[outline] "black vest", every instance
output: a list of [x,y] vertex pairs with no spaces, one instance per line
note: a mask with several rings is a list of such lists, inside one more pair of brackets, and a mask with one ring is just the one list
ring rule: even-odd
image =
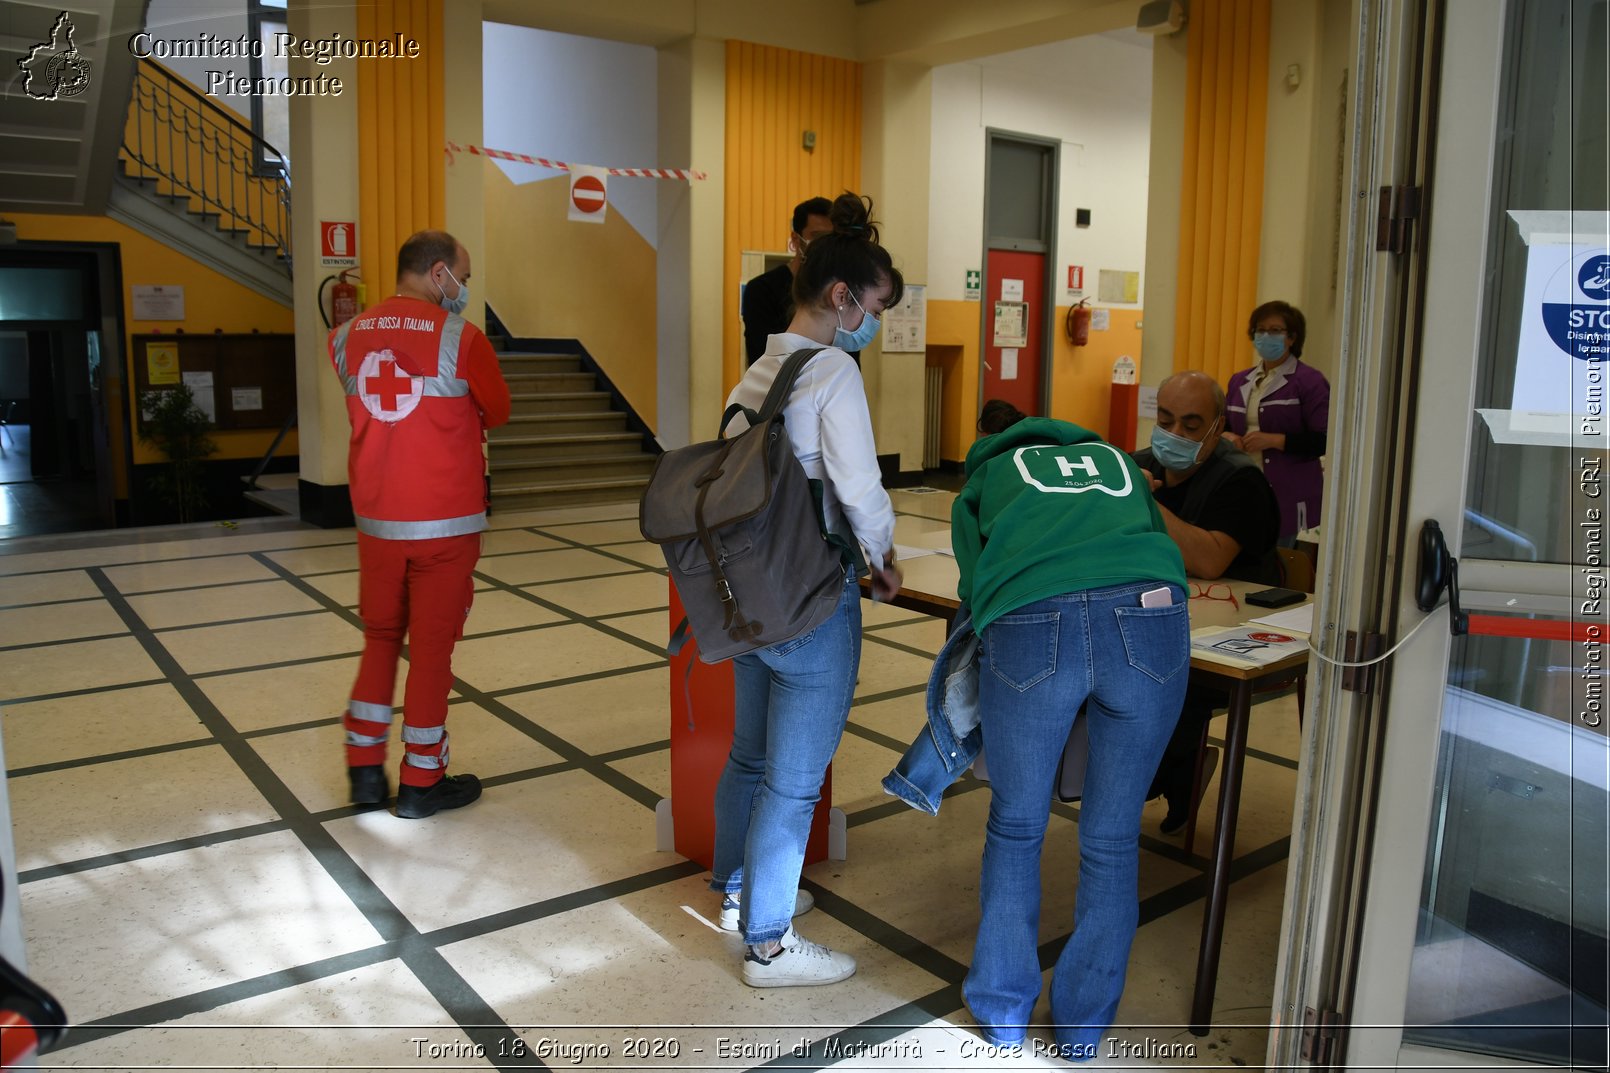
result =
[[[1189,524],[1196,524],[1206,506],[1222,483],[1242,468],[1257,468],[1257,462],[1244,452],[1233,447],[1227,440],[1221,439],[1210,456],[1188,479],[1179,517]],[[1277,551],[1272,544],[1252,566],[1242,563],[1240,554],[1225,572],[1225,577],[1259,584],[1278,585],[1283,577]],[[1138,464],[1160,480],[1165,478],[1165,470],[1148,447],[1134,452],[1133,457]],[[1270,509],[1278,514],[1278,506],[1273,503],[1272,488],[1268,493],[1271,500]]]

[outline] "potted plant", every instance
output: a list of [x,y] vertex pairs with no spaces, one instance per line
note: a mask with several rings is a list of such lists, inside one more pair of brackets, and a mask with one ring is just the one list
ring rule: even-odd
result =
[[208,501],[202,478],[202,460],[217,452],[217,444],[207,435],[212,425],[206,414],[196,403],[189,386],[181,384],[173,388],[145,391],[141,396],[142,420],[139,427],[139,439],[155,445],[169,460],[165,471],[152,476],[149,481],[152,491],[162,500],[176,509],[181,522],[191,522],[206,509]]

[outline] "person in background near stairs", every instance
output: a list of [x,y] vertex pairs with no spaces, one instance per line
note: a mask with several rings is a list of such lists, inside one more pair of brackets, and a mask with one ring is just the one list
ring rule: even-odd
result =
[[864,383],[847,351],[873,341],[883,312],[899,302],[904,283],[870,218],[870,201],[846,192],[831,207],[832,232],[811,241],[794,284],[794,317],[785,333],[771,335],[765,354],[751,366],[726,403],[758,411],[789,355],[804,348],[821,348],[801,368],[782,409],[789,443],[812,485],[820,482],[824,530],[844,558],[845,579],[834,614],[802,637],[734,657],[735,725],[730,754],[717,787],[711,889],[721,894],[721,928],[743,933],[743,981],[754,988],[838,983],[856,971],[854,958],[800,937],[790,920],[812,907],[811,896],[798,887],[813,813],[828,766],[844,732],[855,686],[861,649],[861,602],[858,582],[864,549],[875,599],[891,599],[901,586],[893,554],[894,512],[882,483]]
[[750,279],[743,289],[741,306],[747,367],[765,352],[768,336],[788,331],[793,309],[792,294],[795,277],[803,260],[805,247],[812,240],[833,230],[829,215],[833,203],[823,197],[815,197],[802,202],[794,209],[788,247],[793,259]]
[[474,775],[449,776],[446,722],[452,652],[469,612],[487,505],[483,452],[484,431],[508,421],[512,399],[486,335],[461,317],[468,302],[471,264],[468,252],[453,236],[441,231],[420,231],[399,249],[396,294],[332,331],[328,347],[344,389],[350,423],[349,484],[358,535],[361,617],[364,623],[364,649],[344,720],[352,804],[381,805],[390,797],[384,767],[393,714],[393,684],[405,635],[410,646],[402,737],[405,749],[395,810],[400,818],[420,818],[469,804],[482,794]]

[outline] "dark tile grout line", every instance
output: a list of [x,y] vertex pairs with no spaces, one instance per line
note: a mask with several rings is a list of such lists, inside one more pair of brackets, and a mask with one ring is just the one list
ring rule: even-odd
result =
[[[502,703],[498,696],[475,688],[455,675],[452,687],[460,696],[474,703],[545,748],[652,811],[658,803],[659,795],[593,757],[584,750]],[[270,567],[317,600],[326,601],[328,607],[361,630],[362,622],[356,613],[334,606],[333,600],[309,586],[287,569],[271,563]],[[550,610],[569,616],[575,613],[543,601],[532,599]],[[604,674],[583,676],[587,678],[612,676],[621,672],[618,668]],[[622,632],[605,627],[602,632],[617,634]],[[579,623],[591,625],[583,616],[577,616]],[[643,644],[633,637],[633,643]],[[519,691],[530,691],[528,686]]]
[[[109,570],[242,556],[287,554],[302,551],[355,546],[353,541],[338,541],[333,543],[223,552],[211,555],[183,555],[165,559],[139,559],[117,563],[103,563],[90,566],[56,567],[40,570],[0,574],[0,586],[8,579],[84,572],[91,569]],[[526,532],[560,541],[568,548],[542,548],[483,553],[481,559],[499,558],[525,554],[535,554],[579,548],[594,550],[643,542],[629,540],[609,542],[595,546],[587,545],[531,527],[490,530],[485,532]],[[277,578],[246,578],[237,580],[123,593],[126,596],[146,596],[272,582]],[[103,597],[93,596],[0,605],[0,612],[19,609],[98,600]],[[356,567],[300,573],[303,578],[326,577],[356,573]],[[609,558],[643,569],[654,568],[622,556],[608,554]],[[564,525],[596,524],[585,522]]]
[[[935,1016],[961,1009],[957,1000],[959,996],[959,984],[948,986],[895,1010],[889,1011],[847,1031],[854,1032],[860,1032],[863,1036],[867,1028],[879,1025],[883,1022],[888,1022],[892,1019],[897,1021],[904,1020],[903,1013],[907,1010],[917,1009]],[[1232,880],[1242,877],[1265,866],[1274,861],[1283,860],[1289,851],[1289,837],[1282,842],[1278,843],[1241,859],[1241,862],[1232,862]],[[448,972],[452,972],[451,967],[443,960],[434,948],[423,955],[415,957],[415,961],[424,961],[425,964],[409,966],[415,971],[416,976],[421,975],[421,970],[427,970],[430,974],[444,967]],[[603,754],[611,759],[619,759],[627,755],[642,755],[668,747],[668,742],[662,743],[648,743],[623,750],[618,750],[616,754]],[[847,908],[855,913],[863,916],[863,923],[870,922],[873,929],[878,930],[882,922],[869,914],[865,914],[852,904],[827,891],[828,897],[824,900],[830,902],[835,899],[839,900],[841,913],[834,913],[830,915],[839,916]],[[911,688],[892,690],[863,699],[856,703],[869,703],[884,699],[890,699],[895,696],[908,695],[921,689],[923,687],[911,687]],[[340,958],[331,960],[344,960],[348,963],[332,971],[345,971],[360,964],[368,964],[383,960],[388,960],[395,954],[388,950],[387,956],[372,960],[366,959],[360,962],[352,962],[353,955],[344,955]],[[1050,948],[1060,951],[1061,946],[1066,942],[1066,936],[1059,940],[1054,940],[1045,947],[1042,953],[1042,961],[1046,961],[1046,954],[1051,955],[1048,963],[1054,963],[1054,955]],[[498,918],[484,918],[480,923],[485,922],[486,926],[482,934],[488,933],[510,925],[506,923],[490,923]],[[557,765],[548,765],[540,769],[532,769],[526,776],[539,771],[547,773],[568,768],[572,765],[562,763]],[[691,862],[684,862],[684,864],[676,867],[686,874],[696,874],[703,870]],[[925,951],[938,957],[945,957],[908,936],[909,941],[914,944],[919,951]],[[1144,914],[1148,903],[1156,902],[1160,895],[1147,900],[1143,905],[1143,923],[1155,918]],[[895,952],[908,961],[917,962],[911,955],[890,947]],[[261,736],[265,733],[272,733],[283,728],[271,728],[266,731],[262,730],[252,732],[252,736]],[[511,781],[520,776],[520,773],[510,773],[506,776],[499,777],[501,781]],[[483,694],[481,698],[471,695],[466,695],[460,699],[478,702],[478,699],[491,699]],[[1180,885],[1180,887],[1188,887],[1194,885],[1201,886],[1201,881],[1193,880]],[[279,990],[292,984],[288,982],[267,989],[267,991]],[[614,613],[610,617],[620,617],[641,612],[622,612]],[[1268,851],[1276,848],[1278,845],[1281,851],[1270,859]],[[489,1007],[487,1011],[491,1016],[488,1020],[496,1020],[498,1025],[502,1025],[501,1020],[496,1018]],[[906,646],[886,642],[882,642],[888,647],[899,648],[906,648]],[[584,616],[577,616],[580,620],[590,625],[597,620],[589,620]],[[1265,857],[1264,863],[1254,863],[1253,857]],[[182,1013],[175,1013],[163,1019],[169,1020],[185,1014]],[[983,784],[975,782],[973,786],[964,788],[969,791],[977,788]],[[904,805],[898,802],[892,802],[896,809],[905,809]],[[221,1001],[208,1004],[205,1008],[212,1008],[217,1005],[223,1004]],[[915,650],[915,654],[925,655],[931,658],[932,654]],[[540,912],[531,918],[536,919],[549,914]],[[507,1038],[498,1036],[495,1024],[492,1038]],[[588,892],[581,892],[581,894],[568,896],[572,898],[585,896]],[[666,880],[661,879],[648,884],[649,886],[656,885]],[[174,1000],[180,1002],[194,999],[198,996],[187,996],[185,1000]],[[473,990],[465,983],[466,991],[473,996]],[[898,935],[904,935],[896,929],[891,928],[891,932]],[[286,970],[286,973],[274,975],[285,975],[299,970]],[[314,725],[326,722],[334,722],[334,720],[318,721]],[[131,688],[133,684],[127,684],[119,688]],[[881,945],[889,946],[890,945],[874,938]],[[891,623],[884,626],[900,625],[905,623]],[[406,964],[410,960],[405,953],[404,960]],[[525,691],[530,687],[523,687],[517,691]],[[349,809],[336,811],[343,812],[356,811]],[[831,912],[832,906],[827,904],[826,908]],[[619,895],[609,894],[604,897],[614,897]],[[862,930],[865,935],[867,930],[858,927],[857,930]],[[504,1024],[502,1031],[507,1032],[507,1026]],[[1183,903],[1188,905],[1190,900],[1197,900],[1192,898]],[[575,524],[592,524],[584,522],[572,523]],[[610,674],[624,673],[618,670]],[[949,958],[943,959],[953,965]],[[386,944],[387,947],[398,945],[394,944]],[[241,986],[241,984],[227,986],[236,987]],[[869,732],[869,737],[877,732]],[[1285,758],[1272,758],[1278,761]],[[432,933],[431,938],[435,937],[437,933]],[[270,825],[278,828],[280,824]],[[454,978],[458,978],[456,973],[453,973]],[[472,1039],[476,1033],[471,1032]],[[476,691],[472,690],[468,692],[472,694]],[[83,1041],[82,1034],[79,1041]],[[423,983],[425,977],[421,976]],[[532,601],[542,603],[544,601]],[[434,955],[433,959],[428,955]],[[943,1004],[943,1010],[939,1006]],[[966,968],[962,967],[963,973]],[[240,673],[237,671],[229,673]],[[868,937],[873,938],[869,933]],[[563,610],[555,608],[554,610]],[[1162,892],[1166,894],[1170,892]]]
[[232,725],[143,622],[100,568],[90,568],[89,575],[130,629],[151,659],[273,810],[287,823],[288,829],[384,940],[399,940],[410,968],[420,983],[473,1040],[495,1042],[511,1032],[490,1007],[435,948],[417,944],[419,931],[310,812]]
[[[407,961],[409,947],[438,951],[442,947],[600,903],[698,874],[702,869],[692,861],[682,862],[473,920],[425,932],[412,939],[387,941],[376,945],[219,986],[75,1025],[64,1046],[75,1046],[208,1011],[223,1006],[343,974],[399,958]],[[490,1018],[479,1027],[495,1027],[505,1023],[489,1010]],[[488,1056],[499,1053],[491,1046],[487,1047]]]
[[[221,844],[288,829],[288,821],[276,820],[206,833],[35,868],[19,873],[18,882],[23,883],[94,870],[103,867]],[[482,780],[485,786],[506,785],[579,769],[574,761],[562,761],[488,777]],[[669,750],[669,739],[662,739],[595,755],[597,762],[608,764]],[[372,810],[367,807],[346,805],[310,814],[320,824]],[[211,738],[187,743],[119,754],[114,758],[220,744]],[[104,756],[80,762],[65,762],[24,771],[29,774],[59,770],[112,759]],[[262,737],[275,731],[269,730],[241,734],[243,738]],[[339,724],[339,717],[322,723]]]
[[36,695],[0,699],[0,707],[55,700],[60,700],[118,691],[125,689],[145,688],[169,684],[166,678],[140,679],[123,682]]

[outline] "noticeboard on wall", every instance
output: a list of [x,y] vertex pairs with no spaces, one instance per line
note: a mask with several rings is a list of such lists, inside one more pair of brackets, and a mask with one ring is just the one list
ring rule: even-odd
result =
[[295,340],[294,334],[218,334],[143,334],[133,336],[133,381],[137,394],[188,384],[198,403],[221,431],[280,427],[296,407]]

